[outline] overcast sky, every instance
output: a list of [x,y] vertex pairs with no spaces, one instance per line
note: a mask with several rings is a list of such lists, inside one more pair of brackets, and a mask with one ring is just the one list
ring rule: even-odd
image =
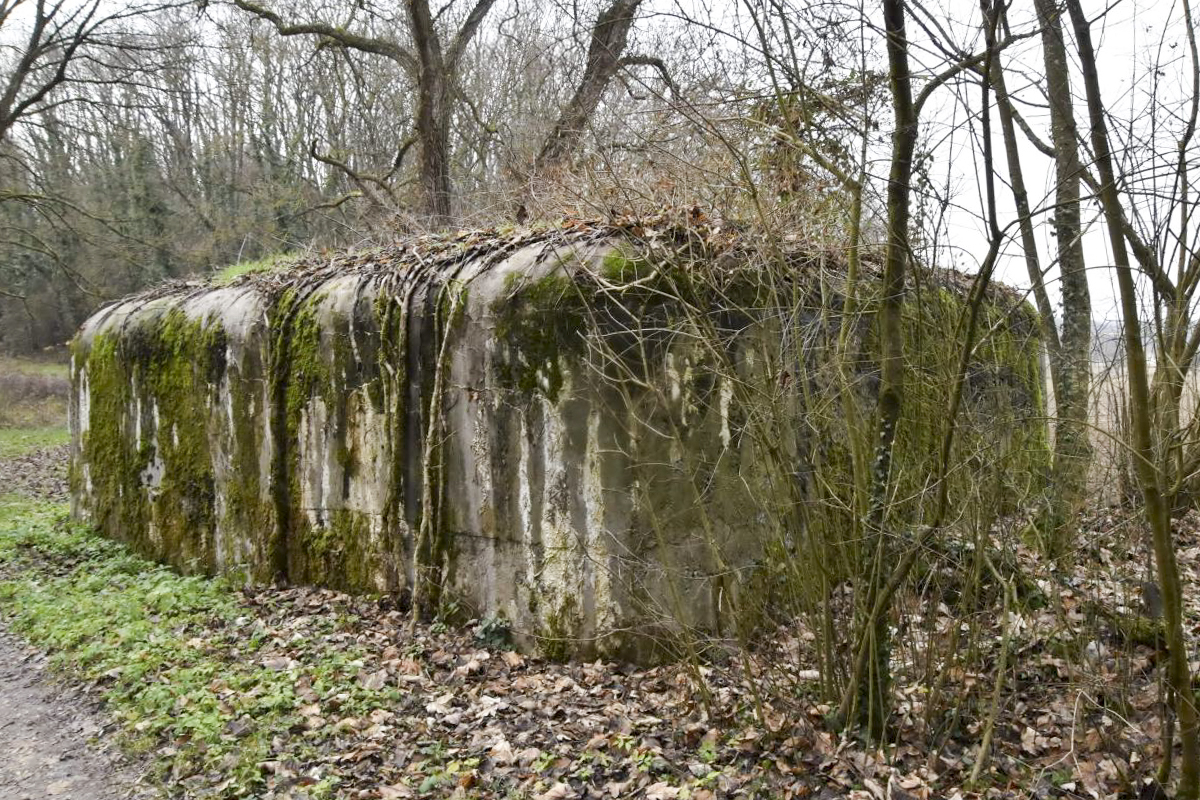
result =
[[[1105,103],[1124,122],[1133,120],[1130,130],[1145,133],[1156,123],[1165,146],[1170,144],[1183,124],[1167,115],[1146,113],[1152,93],[1177,101],[1190,94],[1185,30],[1179,3],[1172,0],[1126,0],[1111,5],[1093,30]],[[928,113],[925,132],[926,141],[937,142],[935,171],[955,189],[954,198],[961,209],[950,214],[947,223],[960,267],[973,270],[987,249],[981,219],[983,180],[976,149],[958,124],[967,113],[946,94]],[[1084,219],[1093,223],[1084,241],[1095,316],[1099,319],[1114,318],[1116,291],[1106,233],[1099,219],[1099,209],[1090,203],[1084,208]],[[1023,166],[1034,209],[1054,203],[1054,163],[1022,139]],[[1006,53],[1010,90],[1017,92],[1016,68],[1040,78],[1040,41],[1035,38]],[[997,186],[1001,225],[1016,217],[1006,181],[1007,175],[998,120],[993,117],[993,140],[997,161]],[[1007,283],[1026,288],[1029,282],[1019,247],[1013,241],[998,265],[998,277]],[[1028,88],[1019,95],[1025,117],[1049,140],[1049,127],[1043,99]],[[1045,266],[1054,252],[1052,228],[1046,221],[1035,226]],[[1022,30],[1032,17],[1031,9],[1012,9],[1013,30]],[[1086,109],[1080,101],[1077,116],[1081,136],[1087,136]],[[1100,15],[1107,5],[1084,0],[1089,13]],[[1057,305],[1058,293],[1056,271],[1051,271],[1049,289]],[[1082,94],[1082,80],[1075,74],[1071,88],[1078,97]],[[954,3],[962,14],[972,4]],[[966,19],[977,27],[978,11]],[[1147,159],[1137,161],[1144,169]]]

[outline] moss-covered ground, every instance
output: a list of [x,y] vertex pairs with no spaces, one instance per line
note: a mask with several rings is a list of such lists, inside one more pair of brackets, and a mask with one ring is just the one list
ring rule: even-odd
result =
[[260,272],[266,272],[283,269],[292,262],[292,258],[282,253],[277,253],[252,261],[244,261],[221,268],[213,273],[212,280],[217,284],[226,284],[243,275]]

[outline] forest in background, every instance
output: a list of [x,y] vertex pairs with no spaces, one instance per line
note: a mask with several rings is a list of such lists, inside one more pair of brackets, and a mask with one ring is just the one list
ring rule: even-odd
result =
[[[290,4],[275,11],[250,2],[129,4],[17,2],[0,8],[12,102],[0,111],[0,351],[23,353],[61,345],[98,304],[161,281],[287,252],[368,244],[409,232],[577,216],[593,218],[674,204],[702,206],[736,218],[760,203],[837,243],[837,208],[814,215],[813,206],[836,206],[841,185],[800,149],[780,145],[800,118],[820,157],[847,166],[853,128],[875,115],[886,76],[843,65],[860,62],[854,7],[814,4],[794,20],[783,9],[715,8],[693,19],[635,0],[579,3],[486,1],[434,8],[426,21],[406,7],[347,2]],[[39,38],[30,32],[38,14],[45,16]]]
[[[758,0],[708,5],[614,0],[587,3],[409,0],[397,6],[365,2],[125,4],[0,0],[0,221],[0,351],[26,354],[62,344],[97,304],[172,277],[263,267],[284,253],[370,247],[405,234],[588,218],[636,226],[640,215],[672,214],[710,230],[747,229],[766,270],[783,243],[834,257],[847,300],[819,310],[836,328],[828,416],[847,458],[812,461],[814,490],[768,520],[795,549],[778,566],[788,593],[774,636],[739,642],[721,671],[694,653],[675,675],[708,719],[747,720],[816,771],[845,756],[854,789],[881,798],[880,769],[920,796],[959,787],[990,796],[1037,782],[1063,794],[1200,797],[1200,724],[1193,682],[1200,484],[1200,423],[1191,386],[1200,337],[1194,311],[1200,276],[1196,223],[1200,53],[1189,0],[1084,8],[1079,0],[964,4]],[[963,453],[959,432],[974,350],[997,341],[984,301],[993,278],[1016,265],[1046,347],[1052,462],[1008,516],[982,479],[1006,468],[988,453]],[[922,398],[904,329],[906,296],[926,288],[933,269],[965,266],[971,283],[955,328],[963,337],[945,397]],[[1092,271],[1110,278],[1119,297],[1122,364],[1108,377],[1096,377]],[[891,456],[918,411],[939,430],[919,490],[899,499]],[[865,313],[881,336],[868,413],[862,413],[849,333]],[[844,523],[815,533],[802,525],[808,504],[837,512]],[[564,777],[536,797],[572,797],[589,779]],[[777,771],[798,797],[812,789],[785,765],[752,767]],[[947,487],[966,476],[976,492],[960,503]],[[784,483],[796,469],[783,458],[769,466]],[[1098,512],[1097,481],[1118,505]]]

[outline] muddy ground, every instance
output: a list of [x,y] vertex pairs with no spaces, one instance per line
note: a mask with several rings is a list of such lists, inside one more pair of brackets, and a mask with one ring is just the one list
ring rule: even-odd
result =
[[56,797],[72,800],[121,800],[150,797],[148,790],[138,785],[138,770],[105,745],[107,733],[106,724],[87,696],[67,686],[53,683],[46,674],[44,656],[20,643],[0,625],[0,755],[0,796],[9,800],[39,800]]

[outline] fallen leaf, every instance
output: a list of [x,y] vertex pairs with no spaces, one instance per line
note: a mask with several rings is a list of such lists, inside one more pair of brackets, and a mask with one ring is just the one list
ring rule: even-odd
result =
[[545,792],[536,796],[536,800],[567,800],[578,797],[577,793],[566,783],[558,782]]

